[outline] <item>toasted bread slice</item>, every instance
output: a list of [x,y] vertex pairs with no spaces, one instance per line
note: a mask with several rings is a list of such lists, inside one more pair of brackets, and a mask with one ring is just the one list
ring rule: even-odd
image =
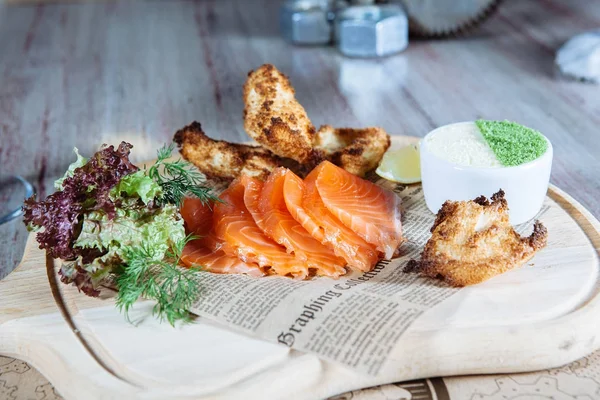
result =
[[320,127],[316,135],[315,143],[315,147],[322,152],[327,159],[351,173],[362,177],[368,172],[376,168],[391,143],[389,135],[382,128],[374,127],[361,129],[345,128],[334,128],[328,124]]
[[547,244],[547,230],[539,221],[535,222],[533,232],[529,237],[520,237],[509,223],[508,207],[502,189],[493,195],[490,202],[483,196],[471,201],[445,201],[431,230],[432,234],[423,251],[419,262],[413,261],[406,268],[419,271],[428,276],[442,279],[454,286],[463,286],[477,284],[521,265],[534,256],[537,251]]
[[308,117],[305,110],[295,98],[295,91],[287,77],[270,64],[265,64],[255,71],[251,71],[244,86],[244,127],[247,132],[254,140],[280,157],[290,158],[301,163],[311,162],[314,166],[318,160],[314,160],[313,144],[315,133],[315,129]]
[[207,178],[230,181],[243,174],[265,180],[272,170],[284,163],[281,159],[263,147],[231,143],[209,138],[203,131],[200,123],[194,122],[175,133],[174,140],[179,146],[183,157],[194,164]]

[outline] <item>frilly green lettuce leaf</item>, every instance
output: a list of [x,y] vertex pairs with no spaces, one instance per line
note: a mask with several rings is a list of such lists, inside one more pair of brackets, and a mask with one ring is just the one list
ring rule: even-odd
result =
[[115,199],[121,197],[122,193],[126,193],[127,196],[139,196],[144,203],[147,204],[162,194],[162,188],[154,180],[146,175],[145,171],[140,170],[132,174],[124,176],[119,182],[111,191],[111,197]]
[[81,167],[87,163],[88,159],[80,155],[78,150],[75,146],[73,150],[77,157],[76,161],[70,164],[68,168],[63,177],[60,178],[54,182],[54,186],[56,190],[62,190],[63,181],[68,177],[73,176],[75,169]]
[[165,205],[161,208],[151,211],[144,209],[129,209],[117,208],[116,217],[111,220],[101,211],[96,211],[85,214],[81,232],[74,245],[75,247],[88,248],[95,248],[106,253],[84,267],[87,271],[96,274],[101,270],[128,263],[129,248],[144,245],[150,250],[151,261],[159,261],[163,260],[168,250],[173,247],[175,243],[185,238],[185,232],[183,220],[179,216],[175,205]]

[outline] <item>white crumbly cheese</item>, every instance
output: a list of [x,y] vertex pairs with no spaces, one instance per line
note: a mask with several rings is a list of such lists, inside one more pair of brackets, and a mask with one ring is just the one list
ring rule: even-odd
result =
[[452,163],[464,166],[483,167],[501,167],[502,165],[498,160],[488,144],[487,144],[475,123],[470,123],[445,127],[435,132],[426,138],[426,145],[428,150],[436,156]]

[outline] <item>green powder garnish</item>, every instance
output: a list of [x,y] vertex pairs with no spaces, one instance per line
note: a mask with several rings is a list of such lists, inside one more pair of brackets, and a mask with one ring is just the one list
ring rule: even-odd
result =
[[499,121],[477,120],[476,124],[486,141],[501,164],[505,166],[515,166],[532,161],[544,154],[547,149],[548,144],[544,137],[537,131],[518,124],[513,122],[505,121]]

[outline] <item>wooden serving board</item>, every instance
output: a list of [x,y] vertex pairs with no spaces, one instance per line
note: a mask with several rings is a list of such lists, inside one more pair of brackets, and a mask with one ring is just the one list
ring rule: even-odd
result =
[[[363,387],[424,377],[469,374],[523,372],[560,366],[587,355],[600,347],[600,282],[599,277],[600,223],[576,201],[556,187],[550,186],[546,203],[551,210],[542,217],[549,230],[549,245],[528,265],[476,286],[466,288],[426,313],[400,339],[405,350],[401,356],[404,367],[375,377],[364,375],[337,364],[321,360],[316,355],[303,353],[228,330],[207,319],[198,319],[194,324],[173,328],[149,317],[151,302],[140,302],[132,312],[133,325],[115,310],[111,290],[105,290],[100,298],[90,298],[59,282],[54,264],[38,248],[33,236],[29,237],[23,259],[18,268],[0,283],[0,354],[11,355],[29,362],[42,372],[66,399],[146,398],[151,399],[179,398],[318,399]],[[396,136],[392,145],[399,146],[416,139]],[[552,259],[551,267],[539,268],[536,264],[547,264]]]

